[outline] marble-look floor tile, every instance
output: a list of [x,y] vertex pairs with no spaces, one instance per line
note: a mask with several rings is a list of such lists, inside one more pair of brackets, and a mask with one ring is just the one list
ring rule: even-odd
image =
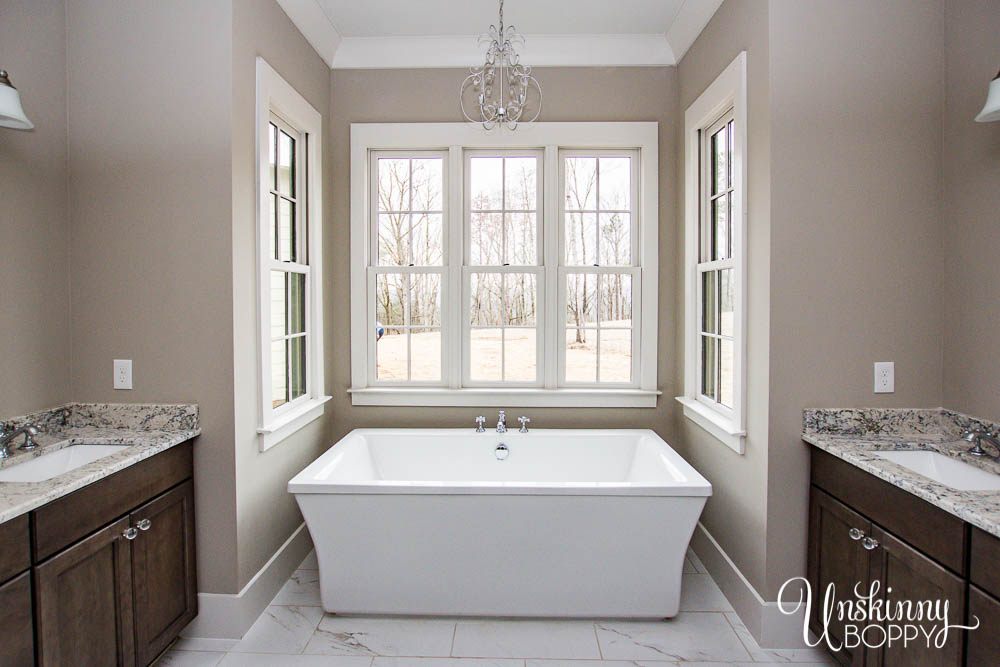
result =
[[271,602],[272,605],[321,606],[318,570],[296,570]]
[[[791,663],[782,662],[683,662],[676,664],[685,667],[787,667]],[[829,664],[838,664],[836,663],[795,663],[793,667],[828,667]],[[644,667],[660,667],[665,663],[649,662],[644,662],[640,661],[628,664],[641,665]]]
[[695,569],[697,573],[707,574],[708,572],[703,563],[691,548],[689,547],[686,554],[688,559],[690,560]]
[[524,667],[524,661],[516,659],[444,658],[399,657],[375,657],[371,667]]
[[318,562],[315,550],[309,551],[309,553],[298,567],[299,570],[318,570]]
[[217,667],[370,667],[372,657],[346,656],[328,656],[289,654],[229,653]]
[[824,649],[816,647],[809,647],[804,645],[800,648],[776,649],[767,649],[759,647],[757,642],[736,613],[728,613],[724,615],[732,626],[734,630],[747,649],[754,660],[760,662],[789,663],[815,663],[833,665],[838,664],[831,654]]
[[715,613],[684,612],[670,620],[658,622],[600,622],[596,624],[598,636],[603,657],[609,659],[683,661],[752,661],[751,657],[723,614]]
[[455,621],[433,619],[347,617],[326,615],[304,649],[306,654],[347,655],[445,657],[450,655],[455,629]]
[[546,660],[548,659],[534,660],[530,659],[526,661],[526,667],[680,667],[680,663],[675,662],[653,661],[585,660]]
[[284,606],[274,605],[268,607],[232,651],[242,653],[266,653],[289,654],[300,653],[312,636],[323,615],[322,608],[307,606]]
[[680,604],[680,612],[692,611],[699,612],[723,612],[732,611],[732,606],[709,574],[682,574],[682,584]]
[[224,653],[205,651],[187,651],[169,650],[161,656],[155,663],[155,667],[216,667],[225,656]]
[[594,631],[593,623],[584,621],[532,620],[478,620],[474,621],[458,621],[453,650],[454,656],[533,658],[575,658],[592,659],[601,657]]
[[235,639],[203,638],[191,637],[179,637],[171,648],[173,650],[202,651],[226,652],[232,649],[239,641]]

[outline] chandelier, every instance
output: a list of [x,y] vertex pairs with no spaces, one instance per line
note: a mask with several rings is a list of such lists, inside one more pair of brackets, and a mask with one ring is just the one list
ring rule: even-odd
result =
[[[462,113],[468,121],[481,124],[487,131],[499,126],[514,130],[520,122],[530,123],[540,115],[542,98],[539,84],[531,74],[531,68],[520,63],[515,45],[523,46],[524,38],[511,26],[504,26],[503,9],[504,1],[500,0],[499,11],[499,26],[491,25],[488,33],[481,36],[479,40],[480,46],[487,45],[484,65],[471,67],[470,72],[461,85],[460,98]],[[466,98],[474,95],[477,108],[471,116],[466,107]],[[522,119],[528,106],[535,106],[534,97],[537,97],[537,104],[530,118]],[[535,93],[529,94],[533,88]]]

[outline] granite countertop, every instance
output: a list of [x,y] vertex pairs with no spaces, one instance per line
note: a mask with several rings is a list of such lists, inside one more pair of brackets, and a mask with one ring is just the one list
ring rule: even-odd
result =
[[998,425],[944,409],[925,410],[921,409],[806,409],[803,414],[803,440],[960,518],[995,536],[1000,537],[1000,491],[967,491],[957,490],[934,481],[875,454],[877,450],[922,450],[939,452],[995,474],[1000,474],[1000,463],[992,457],[974,457],[967,453],[971,445],[960,437],[965,429],[996,431]]
[[129,447],[47,480],[36,482],[20,482],[0,481],[0,524],[201,434],[198,406],[189,404],[82,404],[76,403],[11,419],[7,423],[13,427],[29,423],[39,426],[41,433],[34,438],[40,447],[28,452],[19,451],[23,436],[18,436],[12,444],[10,458],[0,460],[0,469],[15,466],[28,460],[73,445],[113,444]]

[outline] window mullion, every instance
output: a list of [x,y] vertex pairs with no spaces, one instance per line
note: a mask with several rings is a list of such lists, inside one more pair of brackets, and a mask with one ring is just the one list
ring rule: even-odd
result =
[[560,313],[565,311],[559,291],[558,267],[560,263],[560,254],[563,220],[560,211],[560,197],[562,190],[560,177],[559,152],[557,145],[546,145],[544,152],[542,169],[538,170],[544,175],[540,194],[541,200],[539,208],[543,213],[541,217],[542,259],[544,282],[544,293],[538,293],[538,309],[539,335],[541,344],[537,345],[538,354],[543,383],[546,388],[553,389],[559,386],[559,366],[560,344],[565,342],[565,317],[560,317]]
[[[464,171],[464,158],[461,146],[451,146],[445,171],[447,186],[447,208],[445,216],[447,250],[445,276],[449,277],[447,290],[442,290],[448,297],[442,308],[442,379],[452,388],[461,388],[462,376],[468,343],[463,324],[463,315],[466,309],[462,268],[465,261],[465,228],[469,217],[465,204]],[[455,356],[444,352],[457,349],[463,350],[463,354],[456,361]],[[458,342],[462,343],[461,347],[456,346]]]

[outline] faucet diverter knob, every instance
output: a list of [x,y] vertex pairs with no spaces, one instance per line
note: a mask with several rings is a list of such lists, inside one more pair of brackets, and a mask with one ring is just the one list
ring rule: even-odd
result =
[[528,433],[527,423],[530,423],[530,419],[524,416],[518,418],[519,423],[520,421],[521,426],[519,430],[520,433]]

